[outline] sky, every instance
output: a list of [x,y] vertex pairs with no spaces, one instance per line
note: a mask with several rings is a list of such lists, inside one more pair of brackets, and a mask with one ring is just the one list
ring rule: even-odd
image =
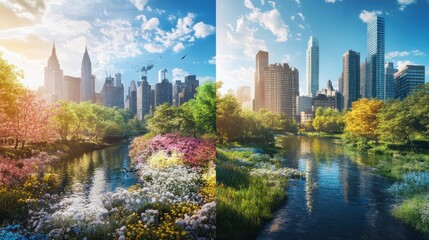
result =
[[24,71],[23,84],[34,91],[44,84],[44,73],[54,40],[60,65],[65,75],[80,77],[81,64],[86,44],[91,59],[93,72],[96,76],[96,92],[100,91],[107,75],[121,73],[125,89],[127,90],[131,80],[139,80],[141,75],[138,70],[150,63],[154,64],[154,68],[148,72],[148,82],[154,85],[158,80],[158,71],[165,67],[168,71],[168,80],[184,80],[184,75],[195,74],[200,81],[214,80],[216,71],[215,62],[216,20],[214,0],[197,1],[189,0],[174,1],[164,0],[42,0],[0,0],[0,51],[5,59]]
[[366,40],[367,22],[378,14],[385,18],[385,60],[394,63],[394,67],[406,64],[420,64],[426,66],[426,83],[429,78],[429,16],[429,0],[289,0],[273,1],[261,0],[218,0],[216,5],[218,16],[216,24],[217,32],[216,38],[217,46],[216,60],[217,64],[217,80],[224,82],[221,91],[225,93],[229,89],[236,90],[238,86],[248,85],[253,88],[254,82],[255,57],[258,50],[269,51],[269,63],[286,62],[299,70],[300,90],[300,95],[306,94],[306,51],[309,38],[314,35],[319,41],[320,62],[319,89],[326,88],[328,79],[333,82],[334,88],[338,88],[338,79],[342,71],[342,56],[347,50],[351,49],[360,53],[360,61],[364,61],[366,54]]

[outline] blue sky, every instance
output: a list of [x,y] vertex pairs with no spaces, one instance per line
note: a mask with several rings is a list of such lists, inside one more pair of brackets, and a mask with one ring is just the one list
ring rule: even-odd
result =
[[218,0],[217,5],[218,16],[223,15],[217,21],[217,79],[224,82],[223,93],[230,89],[236,90],[238,86],[245,85],[253,86],[255,61],[255,56],[258,50],[268,50],[270,63],[281,62],[287,62],[298,69],[300,73],[300,94],[305,93],[306,86],[305,75],[305,55],[309,37],[314,36],[319,39],[320,51],[320,71],[319,84],[320,88],[325,88],[328,80],[333,80],[334,87],[338,87],[338,78],[342,70],[342,56],[349,48],[359,52],[363,63],[366,53],[366,21],[378,14],[385,17],[386,27],[385,47],[386,61],[394,62],[395,67],[399,65],[410,63],[426,65],[426,82],[429,77],[429,42],[429,0],[385,0],[381,1],[367,0],[286,0],[278,1],[256,0],[242,0],[238,1]]
[[149,82],[153,84],[157,82],[157,72],[162,68],[168,69],[168,80],[182,80],[185,75],[194,74],[202,81],[215,78],[215,23],[215,0],[198,1],[188,0],[175,1],[163,0],[95,0],[91,1],[75,0],[28,0],[0,1],[0,52],[3,52],[4,57],[24,71],[25,75],[24,84],[33,90],[43,85],[43,70],[51,53],[52,43],[55,38],[58,59],[65,75],[80,76],[80,67],[86,43],[96,78],[96,91],[100,91],[107,72],[113,75],[117,72],[121,72],[124,85],[127,89],[131,80],[139,80],[141,73],[136,71],[150,62],[156,66],[148,73]]

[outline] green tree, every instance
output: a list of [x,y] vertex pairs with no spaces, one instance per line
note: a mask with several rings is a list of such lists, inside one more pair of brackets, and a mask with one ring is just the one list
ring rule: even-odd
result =
[[197,93],[195,98],[186,103],[184,107],[187,107],[192,113],[196,126],[200,133],[214,133],[216,130],[216,83],[214,82],[208,81],[203,84],[197,88]]
[[24,94],[24,88],[20,81],[23,77],[23,71],[17,70],[15,66],[8,63],[3,57],[2,53],[0,53],[0,121],[4,121],[4,119],[9,117],[9,116],[17,111],[17,105],[16,107],[18,97]]
[[184,135],[190,135],[194,136],[198,133],[195,129],[195,124],[193,116],[191,112],[188,107],[177,107],[169,106],[166,102],[164,105],[158,106],[153,116],[147,119],[147,128],[152,132],[158,134],[163,134],[175,132],[179,132]]
[[240,115],[241,113],[241,109],[235,97],[228,94],[224,96],[218,96],[217,100],[216,117],[216,131],[219,143],[223,143],[230,140],[239,138],[242,133],[243,133],[242,119]]

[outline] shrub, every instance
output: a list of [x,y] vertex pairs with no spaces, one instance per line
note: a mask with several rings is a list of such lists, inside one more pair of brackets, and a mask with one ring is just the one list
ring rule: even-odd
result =
[[152,168],[162,168],[171,166],[176,165],[181,165],[183,162],[183,157],[181,153],[176,152],[172,152],[172,153],[173,154],[169,155],[164,151],[162,150],[157,152],[150,156],[147,160],[148,165]]

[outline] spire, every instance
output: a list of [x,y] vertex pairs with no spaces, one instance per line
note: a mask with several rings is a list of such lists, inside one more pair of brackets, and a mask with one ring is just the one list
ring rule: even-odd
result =
[[55,43],[55,39],[53,42],[53,46],[51,56],[55,56],[56,58],[56,52]]

